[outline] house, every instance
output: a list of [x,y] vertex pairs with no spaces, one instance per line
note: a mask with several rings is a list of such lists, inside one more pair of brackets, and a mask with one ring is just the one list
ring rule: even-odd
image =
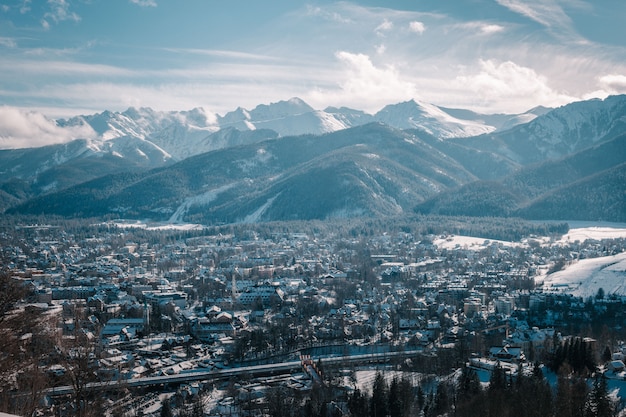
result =
[[115,318],[109,320],[103,328],[101,332],[101,337],[104,338],[117,335],[122,335],[127,338],[131,338],[138,333],[144,332],[147,323],[144,318]]
[[239,294],[239,302],[244,305],[253,305],[259,298],[263,305],[268,305],[272,303],[281,303],[284,299],[284,293],[278,284],[266,282],[262,284],[249,288],[246,292]]
[[146,302],[150,303],[154,306],[163,306],[171,302],[180,308],[183,309],[187,306],[187,293],[180,291],[165,291],[161,292],[155,291],[148,291],[143,293]]
[[191,328],[191,333],[199,340],[203,342],[212,342],[224,336],[235,336],[236,330],[232,322],[233,321],[225,321],[223,315],[220,321],[213,321],[207,318],[200,318],[194,321]]
[[626,366],[622,360],[613,360],[609,362],[607,366],[608,370],[614,372],[612,373],[617,373],[622,372],[626,370]]
[[506,345],[502,347],[491,347],[489,351],[489,359],[496,360],[511,363],[516,363],[524,361],[525,357],[521,348],[513,347]]

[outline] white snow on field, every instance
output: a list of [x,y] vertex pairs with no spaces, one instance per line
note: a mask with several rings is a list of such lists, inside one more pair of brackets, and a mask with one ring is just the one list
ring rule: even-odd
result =
[[[562,236],[562,238],[551,244],[566,245],[578,241],[583,242],[588,239],[595,240],[626,238],[626,223],[590,222],[585,222],[569,221],[570,229],[568,233]],[[513,242],[475,237],[450,235],[439,237],[432,242],[441,249],[446,249],[450,250],[459,249],[473,250],[478,251],[495,244],[502,245],[507,247],[524,246],[528,245],[528,239],[525,239],[521,242]],[[542,237],[532,239],[542,242],[542,244],[550,244],[550,238]]]
[[446,249],[450,250],[459,249],[476,250],[476,251],[484,249],[494,244],[501,244],[508,247],[519,246],[520,243],[474,237],[462,236],[446,236],[434,240],[433,243],[441,249]]
[[184,231],[189,230],[201,230],[204,226],[199,224],[185,223],[178,224],[158,223],[152,223],[148,224],[144,222],[136,220],[120,220],[109,223],[119,228],[126,229],[134,229],[157,230],[180,230]]
[[190,230],[201,230],[204,226],[200,224],[184,223],[182,224],[167,224],[149,225],[145,228],[148,230],[179,230],[183,231]]
[[570,226],[570,231],[560,239],[557,243],[564,244],[571,243],[577,241],[583,242],[588,239],[597,240],[609,239],[626,238],[626,224],[622,223],[616,223],[596,224],[592,226],[587,223],[579,222],[569,222]]
[[368,392],[371,396],[372,389],[377,373],[380,372],[383,376],[387,384],[390,384],[394,377],[400,380],[403,378],[407,378],[415,386],[422,384],[426,381],[429,381],[428,387],[423,386],[423,389],[430,388],[431,380],[426,375],[415,372],[411,372],[387,370],[380,370],[372,368],[368,370],[361,370],[355,371],[356,383],[356,387],[362,392]]
[[626,252],[615,255],[590,259],[585,259],[568,266],[563,270],[546,276],[544,282],[544,291],[552,291],[569,293],[575,296],[586,298],[595,296],[599,288],[603,288],[606,295],[613,294],[626,295]]

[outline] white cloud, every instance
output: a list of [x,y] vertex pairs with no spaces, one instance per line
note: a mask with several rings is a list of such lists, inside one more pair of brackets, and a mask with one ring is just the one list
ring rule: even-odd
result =
[[369,56],[364,54],[356,54],[344,51],[339,51],[335,55],[343,65],[343,74],[339,75],[342,79],[338,82],[338,88],[312,91],[306,97],[315,103],[326,103],[326,105],[345,105],[371,112],[378,110],[386,104],[394,103],[415,97],[416,89],[413,83],[403,80],[398,71],[392,66],[387,66],[382,68],[375,66]]
[[[37,90],[25,94],[31,101],[72,103],[73,109],[42,108],[46,114],[53,114],[57,117],[70,117],[77,114],[74,109],[80,110],[80,114],[89,114],[105,110],[122,111],[130,107],[150,107],[156,110],[181,110],[202,107],[222,114],[238,107],[252,108],[261,103],[283,100],[287,97],[296,96],[304,97],[306,90],[302,87],[296,89],[290,81],[267,83],[243,82],[237,78],[233,80],[214,82],[183,80],[178,82],[144,85],[116,82],[96,82],[69,84],[57,84],[44,86]],[[0,91],[0,97],[7,94]]]
[[22,4],[20,7],[20,13],[23,14],[29,13],[31,9],[30,5],[32,1],[33,0],[23,0]]
[[94,138],[96,135],[91,126],[85,125],[66,127],[59,127],[54,121],[47,118],[42,114],[13,107],[3,106],[0,109],[0,149],[11,149],[43,146],[55,143],[62,143],[79,138]]
[[497,33],[503,32],[505,29],[505,27],[501,25],[492,23],[488,23],[480,21],[471,21],[452,25],[451,26],[454,30],[461,29],[464,31],[469,31],[473,34],[486,35],[491,35]]
[[139,6],[144,7],[157,7],[157,4],[155,0],[130,0],[130,2]]
[[500,25],[494,24],[484,24],[480,26],[480,28],[481,32],[485,34],[490,34],[502,32],[504,29],[504,27]]
[[387,32],[393,29],[394,25],[393,22],[385,18],[382,23],[378,25],[375,29],[375,33],[380,36],[384,36],[384,32]]
[[326,9],[328,8],[323,9],[320,7],[315,7],[307,4],[306,11],[306,15],[309,16],[321,17],[322,19],[337,23],[346,24],[353,23],[353,20],[345,17],[337,11],[330,11]]
[[41,60],[31,60],[17,59],[13,60],[0,61],[0,69],[5,74],[14,73],[36,75],[44,75],[51,76],[55,75],[68,76],[122,76],[127,76],[138,75],[138,73],[127,69],[103,64],[92,64],[72,61],[50,60],[46,60],[44,65]]
[[599,89],[585,94],[583,95],[583,99],[599,98],[603,99],[611,95],[626,94],[626,76],[618,74],[608,74],[597,79]]
[[514,12],[522,15],[547,27],[550,27],[556,25],[562,26],[571,24],[571,20],[555,0],[496,0],[501,5]]
[[613,94],[621,94],[626,93],[626,76],[619,74],[609,74],[599,78],[599,82],[602,88],[606,89]]
[[539,74],[533,69],[521,66],[511,61],[501,62],[499,63],[493,60],[482,60],[480,64],[480,72],[470,75],[463,75],[456,77],[453,85],[465,94],[471,93],[475,99],[486,104],[497,103],[504,111],[515,112],[521,112],[538,105],[557,106],[576,100],[577,98],[553,90],[548,84],[547,78]]
[[542,25],[547,28],[550,33],[559,39],[581,44],[588,44],[589,41],[576,32],[574,23],[566,11],[564,7],[587,11],[592,10],[592,6],[584,1],[574,0],[495,0],[502,6]]
[[14,48],[18,45],[17,44],[14,39],[5,37],[0,37],[0,45],[10,48]]
[[74,12],[70,12],[69,7],[70,7],[69,3],[65,0],[47,0],[48,4],[50,8],[50,11],[45,13],[43,18],[41,22],[44,29],[49,29],[50,25],[50,20],[54,21],[57,24],[64,21],[72,21],[77,22],[81,20],[80,16]]
[[212,56],[216,57],[237,59],[246,60],[277,60],[278,58],[271,56],[238,51],[228,50],[205,49],[191,48],[163,48],[164,51],[172,52],[176,53],[197,55],[204,56]]
[[412,32],[420,34],[424,33],[426,29],[426,27],[424,23],[419,21],[411,21],[409,24],[409,30]]

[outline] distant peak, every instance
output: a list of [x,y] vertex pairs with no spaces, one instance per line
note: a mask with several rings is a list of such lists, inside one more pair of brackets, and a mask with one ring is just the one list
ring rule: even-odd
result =
[[533,107],[533,108],[525,112],[525,114],[533,114],[539,116],[544,115],[554,109],[552,108],[546,107],[541,105],[539,106]]
[[307,105],[308,107],[308,104],[301,99],[297,97],[293,97],[288,100],[288,101],[290,104],[303,105]]
[[301,114],[316,111],[314,109],[302,100],[296,97],[286,100],[268,104],[261,104],[259,105],[249,112],[252,118],[256,120],[266,120],[272,118],[282,117]]
[[302,109],[305,111],[314,111],[314,109],[307,103],[303,100],[297,97],[293,97],[285,101],[280,101],[276,103],[272,103],[267,107],[283,107],[287,106],[293,108]]
[[139,108],[130,106],[126,111],[122,112],[122,114],[132,117],[137,116],[154,113],[153,109],[149,107],[139,107]]

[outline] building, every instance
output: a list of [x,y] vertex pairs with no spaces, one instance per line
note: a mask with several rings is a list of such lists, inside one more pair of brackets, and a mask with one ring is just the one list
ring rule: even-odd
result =
[[265,283],[249,288],[246,292],[240,293],[238,301],[244,305],[251,305],[260,300],[263,305],[269,305],[273,303],[281,303],[284,299],[284,293],[278,284],[266,282]]
[[187,302],[187,293],[180,291],[172,291],[156,292],[148,291],[143,293],[145,301],[155,307],[158,306],[163,306],[171,302],[178,307],[182,309],[186,308]]

